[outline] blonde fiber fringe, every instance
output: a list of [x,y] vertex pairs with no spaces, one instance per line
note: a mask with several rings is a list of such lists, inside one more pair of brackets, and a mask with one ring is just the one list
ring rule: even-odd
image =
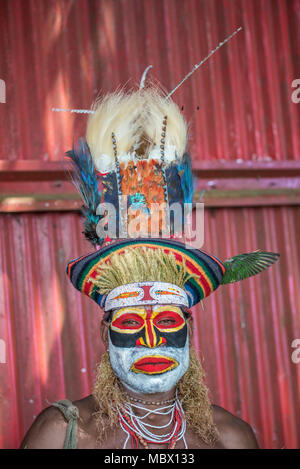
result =
[[157,281],[170,283],[182,288],[188,279],[193,276],[187,273],[185,263],[177,264],[174,254],[171,252],[166,253],[163,249],[153,249],[143,246],[138,248],[129,247],[121,253],[112,254],[108,262],[99,264],[97,268],[97,276],[94,278],[90,277],[90,281],[97,286],[101,294],[107,294],[113,289],[119,286],[131,283],[150,281]]

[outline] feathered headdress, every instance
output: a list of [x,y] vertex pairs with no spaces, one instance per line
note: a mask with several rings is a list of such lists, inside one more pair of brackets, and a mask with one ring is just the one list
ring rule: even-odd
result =
[[[116,238],[120,238],[119,224],[124,230],[124,223],[130,224],[135,218],[139,217],[139,232],[146,237],[150,232],[150,225],[154,218],[153,209],[159,207],[163,209],[159,212],[158,235],[169,229],[169,234],[174,235],[174,224],[168,218],[168,209],[175,203],[192,203],[193,187],[190,158],[186,151],[187,143],[187,125],[178,107],[171,99],[167,99],[156,89],[143,89],[136,92],[127,93],[121,92],[110,94],[98,101],[94,107],[94,113],[89,118],[87,128],[86,141],[81,141],[78,147],[67,153],[75,168],[75,184],[81,194],[84,205],[83,211],[85,228],[84,233],[88,240],[97,245],[102,245],[104,238],[99,236],[96,229],[98,222],[104,217],[96,213],[100,202],[110,203],[116,210]],[[126,220],[121,219],[123,212],[127,215]]]
[[[68,154],[74,168],[74,182],[83,199],[84,231],[86,238],[98,247],[98,251],[81,257],[70,262],[67,267],[67,273],[75,287],[92,298],[106,311],[125,305],[173,303],[187,307],[193,306],[212,292],[220,285],[235,282],[257,274],[278,260],[279,254],[260,251],[238,255],[223,262],[216,257],[203,251],[186,246],[183,242],[171,238],[184,238],[184,216],[182,220],[182,232],[176,232],[174,220],[170,216],[170,209],[173,204],[183,205],[193,203],[193,183],[190,157],[187,151],[187,125],[178,107],[171,99],[172,93],[213,53],[238,32],[239,28],[204,59],[166,96],[153,87],[127,93],[121,91],[109,94],[97,101],[88,122],[86,138]],[[157,237],[150,236],[153,219],[157,222]],[[112,206],[115,211],[113,217],[106,216]],[[111,225],[116,225],[115,234],[111,237]],[[157,206],[161,208],[158,213],[153,209]]]
[[[169,99],[165,99],[157,90],[151,89],[128,93],[118,92],[106,96],[96,104],[94,113],[89,119],[87,129],[87,142],[82,140],[76,149],[68,153],[75,169],[74,178],[84,203],[83,211],[85,218],[85,235],[92,243],[101,247],[98,251],[70,262],[67,269],[68,275],[76,288],[88,295],[106,310],[122,305],[138,304],[145,301],[142,287],[152,288],[152,302],[173,301],[184,306],[193,306],[212,292],[221,284],[232,283],[259,273],[277,260],[278,254],[259,251],[236,256],[224,262],[209,253],[188,247],[182,242],[173,240],[174,228],[168,217],[168,208],[175,202],[181,204],[192,202],[193,190],[191,164],[187,149],[187,126],[176,104]],[[115,240],[99,237],[97,226],[104,216],[98,209],[100,202],[110,203],[116,210],[116,217],[121,227],[134,221],[138,214],[144,214],[143,222],[139,219],[141,236],[132,237],[129,228],[126,237],[117,231]],[[160,232],[170,223],[168,238],[151,238],[148,230],[153,214],[152,207],[156,203],[164,206],[159,219]],[[182,269],[183,265],[186,274],[182,291]],[[172,266],[178,271],[178,282],[174,278]],[[125,208],[122,198],[127,195]],[[174,284],[178,291],[176,296],[174,292]]]

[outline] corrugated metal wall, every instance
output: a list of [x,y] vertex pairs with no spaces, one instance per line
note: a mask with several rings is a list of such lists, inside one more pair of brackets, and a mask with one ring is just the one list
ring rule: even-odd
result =
[[[49,162],[61,161],[74,138],[83,134],[87,117],[52,113],[51,107],[72,108],[88,108],[99,90],[109,91],[131,79],[131,85],[138,82],[145,67],[152,64],[151,76],[169,90],[216,44],[240,25],[245,29],[193,76],[174,96],[190,123],[191,145],[194,164],[198,169],[205,160],[208,165],[230,160],[236,162],[284,163],[289,160],[291,177],[300,155],[299,106],[291,101],[292,81],[300,76],[300,0],[124,0],[30,1],[2,0],[0,12],[0,78],[6,82],[6,104],[0,104],[0,172],[8,161],[12,170],[20,161],[37,162],[41,168]],[[209,208],[205,215],[205,249],[224,259],[234,254],[261,248],[281,252],[280,264],[257,277],[236,285],[221,288],[205,302],[205,310],[196,311],[195,345],[203,358],[214,402],[247,420],[254,428],[263,447],[300,447],[300,435],[298,431],[300,366],[291,362],[291,340],[300,338],[299,247],[299,205],[266,206],[262,196],[253,208]],[[78,399],[90,392],[96,364],[103,350],[99,336],[99,311],[95,305],[72,288],[65,274],[65,262],[91,249],[82,238],[79,214],[73,212],[0,214],[1,277],[0,282],[0,339],[6,342],[7,364],[0,364],[0,447],[17,447],[25,431],[43,407],[60,398]],[[13,192],[31,192],[18,178],[10,182]],[[8,183],[1,179],[0,192],[8,191]],[[196,183],[201,190],[201,170]],[[291,189],[297,179],[290,178]]]
[[[195,313],[195,346],[203,357],[208,380],[214,401],[248,421],[256,430],[262,447],[300,447],[299,432],[296,425],[299,413],[299,392],[300,366],[291,362],[291,342],[296,337],[300,338],[299,247],[296,242],[300,227],[300,207],[279,208],[221,209],[206,212],[206,248],[224,260],[235,253],[254,250],[259,246],[280,252],[282,256],[278,266],[257,277],[236,285],[222,287],[205,301],[204,312],[200,307]],[[39,411],[50,402],[66,397],[76,399],[90,392],[96,364],[103,349],[99,337],[100,312],[97,306],[72,288],[65,274],[65,262],[90,249],[81,238],[79,216],[71,214],[3,214],[0,219],[1,273],[0,293],[1,309],[1,336],[7,343],[7,365],[1,365],[1,383],[2,401],[0,410],[2,424],[1,445],[14,447]]]
[[292,82],[299,74],[299,0],[111,0],[59,0],[39,1],[1,0],[0,36],[1,44],[0,69],[1,77],[6,82],[7,102],[0,118],[1,159],[59,160],[72,143],[74,134],[81,135],[84,129],[85,117],[52,113],[52,107],[71,108],[89,107],[99,91],[110,91],[129,82],[133,85],[139,81],[143,71],[150,64],[154,65],[150,75],[169,91],[211,49],[239,26],[245,28],[236,37],[175,93],[174,98],[182,106],[191,126],[194,159],[253,159],[269,157],[276,160],[300,158],[299,127],[299,112],[291,100]]

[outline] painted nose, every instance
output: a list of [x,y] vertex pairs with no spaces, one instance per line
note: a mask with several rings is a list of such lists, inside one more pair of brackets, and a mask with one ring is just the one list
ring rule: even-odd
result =
[[150,348],[152,348],[156,347],[157,343],[157,336],[154,327],[152,319],[151,321],[152,311],[147,311],[147,314],[145,324],[145,329],[146,345]]
[[151,309],[149,309],[146,314],[145,325],[145,341],[143,337],[139,338],[136,343],[137,346],[142,346],[150,348],[154,348],[165,344],[166,343],[166,339],[162,337],[158,338],[153,324],[152,317],[152,313]]
[[[151,348],[155,348],[153,347],[152,347],[147,343],[146,343],[143,337],[140,337],[136,342],[136,346],[142,346]],[[161,346],[166,344],[166,339],[162,337],[160,337],[156,346],[156,347]]]

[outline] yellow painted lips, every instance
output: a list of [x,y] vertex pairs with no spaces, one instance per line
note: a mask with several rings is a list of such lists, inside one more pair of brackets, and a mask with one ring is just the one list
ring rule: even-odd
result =
[[147,356],[142,357],[133,364],[130,370],[137,373],[152,374],[160,374],[168,371],[178,366],[178,362],[171,358],[159,355],[153,355]]

